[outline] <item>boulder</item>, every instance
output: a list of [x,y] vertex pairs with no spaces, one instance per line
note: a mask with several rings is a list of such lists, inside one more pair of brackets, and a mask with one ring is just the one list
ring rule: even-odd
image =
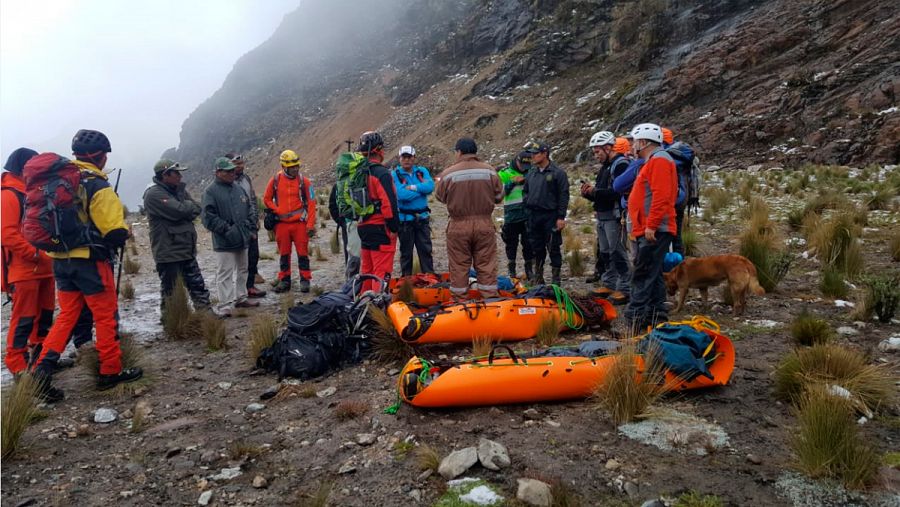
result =
[[518,482],[517,499],[522,502],[528,505],[543,507],[549,507],[552,503],[552,494],[550,485],[536,479],[524,478],[519,478]]
[[113,409],[109,408],[99,408],[94,412],[93,417],[95,423],[105,424],[113,422],[117,419],[118,415],[117,411]]
[[478,459],[482,466],[490,470],[498,471],[503,468],[509,466],[511,462],[507,450],[504,445],[494,441],[483,438],[479,441],[477,449]]
[[438,469],[439,474],[446,479],[452,479],[460,475],[466,471],[478,461],[478,453],[476,447],[468,447],[451,453],[442,460]]

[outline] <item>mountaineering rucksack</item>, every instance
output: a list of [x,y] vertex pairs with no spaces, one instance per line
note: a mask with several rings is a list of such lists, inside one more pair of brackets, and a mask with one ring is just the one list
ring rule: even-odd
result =
[[340,155],[335,165],[337,176],[336,190],[337,194],[336,201],[340,215],[354,220],[364,218],[377,212],[375,205],[368,193],[369,162],[361,153],[345,152]]
[[24,165],[23,174],[26,185],[26,200],[23,227],[23,237],[38,249],[53,252],[64,252],[92,244],[91,227],[88,221],[82,219],[83,205],[78,193],[82,193],[80,168],[70,160],[53,153],[43,153],[32,158]]
[[678,141],[674,143],[665,150],[675,161],[678,178],[679,193],[676,203],[676,207],[685,207],[696,208],[699,204],[700,190],[702,182],[699,160],[695,155],[693,148],[686,143]]

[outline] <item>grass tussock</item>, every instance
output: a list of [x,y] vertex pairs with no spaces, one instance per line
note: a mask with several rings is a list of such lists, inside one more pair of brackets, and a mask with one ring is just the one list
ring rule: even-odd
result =
[[[148,360],[142,348],[129,333],[119,332],[119,345],[121,353],[122,368],[141,368],[144,372],[143,377],[134,382],[117,384],[114,388],[101,392],[115,398],[125,398],[133,395],[136,390],[152,384],[153,378],[149,371]],[[91,345],[87,345],[80,348],[78,354],[78,361],[87,373],[90,379],[95,383],[99,378],[99,370],[100,364],[96,349]]]
[[[627,423],[646,415],[648,410],[665,391],[664,378],[664,370],[658,361],[648,359],[645,363],[644,371],[639,371],[637,361],[636,342],[630,341],[623,345],[615,355],[613,361],[601,383],[596,387],[593,397],[597,400],[600,407],[607,412],[616,426]],[[644,356],[650,358],[654,354],[648,354]]]
[[567,256],[567,261],[569,268],[570,276],[579,277],[584,275],[586,263],[584,256],[580,249],[573,249]]
[[734,195],[725,188],[711,187],[706,192],[706,197],[707,205],[706,210],[713,214],[717,214],[732,203]]
[[887,210],[895,194],[893,190],[889,188],[883,187],[877,190],[865,199],[865,204],[868,210]]
[[776,368],[774,378],[776,398],[786,401],[797,402],[805,392],[818,386],[838,386],[850,392],[855,401],[863,412],[875,411],[884,406],[890,406],[896,395],[894,386],[895,378],[884,366],[868,364],[865,357],[855,350],[836,345],[823,344],[805,348],[796,349],[788,354]]
[[784,278],[787,274],[793,261],[794,257],[791,253],[780,250],[774,225],[769,217],[769,208],[764,202],[755,198],[751,204],[753,209],[748,218],[748,225],[739,237],[740,253],[754,264],[757,270],[757,277],[761,286],[768,292],[772,292]]
[[437,471],[441,461],[441,457],[437,450],[427,444],[423,444],[416,448],[414,452],[414,456],[418,469],[423,471],[428,470]]
[[490,335],[477,335],[472,337],[472,353],[474,358],[488,357],[493,347],[494,341]]
[[279,307],[280,313],[285,319],[289,310],[295,306],[296,302],[295,296],[292,291],[287,291],[289,292],[282,293],[279,299]]
[[293,397],[299,397],[305,399],[316,397],[317,390],[314,386],[307,384],[296,385],[290,384],[282,384],[282,385],[277,394],[272,399],[273,402],[278,402],[286,400]]
[[556,344],[559,338],[561,320],[559,315],[555,313],[550,313],[541,318],[535,339],[536,343],[541,347],[548,348]]
[[327,507],[333,488],[333,483],[328,481],[322,481],[313,492],[299,491],[293,502],[291,503],[292,507]]
[[29,425],[33,420],[38,411],[36,395],[38,391],[38,384],[29,374],[23,374],[14,383],[3,390],[2,397],[2,413],[0,413],[0,440],[2,447],[2,458],[6,459],[13,455],[20,445],[22,436]]
[[340,231],[337,227],[330,237],[329,245],[331,253],[336,255],[341,253],[341,240]]
[[700,253],[698,248],[699,238],[693,228],[691,227],[685,221],[681,234],[681,238],[684,250],[684,256],[698,256]]
[[131,255],[126,255],[124,260],[123,269],[125,274],[130,275],[138,274],[140,270],[141,266],[140,262],[132,259]]
[[871,304],[871,311],[878,319],[881,323],[890,323],[893,318],[896,314],[898,306],[900,303],[900,276],[895,275],[867,276],[865,282],[867,299]]
[[891,236],[889,243],[889,250],[892,261],[896,262],[900,262],[900,231],[895,231]]
[[327,260],[326,256],[323,253],[320,246],[316,245],[313,249],[313,253],[315,260],[321,262]]
[[229,457],[232,461],[236,461],[246,459],[253,459],[259,457],[265,452],[265,448],[259,445],[254,444],[245,440],[235,440],[228,446],[227,451]]
[[849,288],[846,282],[845,274],[841,271],[832,267],[826,267],[822,273],[822,278],[819,286],[820,290],[824,296],[835,299],[841,299],[846,298],[849,293]]
[[416,255],[413,259],[412,274],[414,275],[422,273],[421,264],[418,255]]
[[797,461],[797,467],[803,472],[813,478],[827,477],[839,480],[847,487],[859,489],[871,484],[876,477],[880,463],[880,456],[864,440],[854,419],[852,406],[846,399],[830,394],[823,388],[809,390],[800,398],[797,410],[798,426],[791,440],[791,446]]
[[680,495],[676,500],[674,504],[675,507],[722,507],[725,505],[722,499],[715,495],[704,495],[694,490],[690,490]]
[[250,328],[247,349],[247,357],[252,367],[255,363],[263,349],[271,347],[278,335],[279,323],[269,315],[257,315],[253,320]]
[[855,277],[862,271],[863,265],[862,253],[858,239],[861,232],[860,226],[854,222],[852,215],[845,213],[835,213],[828,219],[823,221],[816,229],[811,231],[809,239],[810,244],[821,261],[827,266],[840,271],[851,277]]
[[365,402],[357,400],[341,400],[334,409],[334,416],[341,422],[355,419],[364,415],[368,412],[369,408],[368,404]]
[[384,364],[401,364],[409,359],[414,354],[409,346],[403,342],[390,319],[384,311],[374,306],[370,305],[368,309],[368,317],[373,325],[370,337],[372,349],[371,359],[376,362]]
[[149,409],[147,403],[137,402],[132,409],[132,417],[130,429],[131,433],[140,433],[144,431],[148,424]]
[[408,303],[413,302],[415,298],[414,293],[414,287],[412,282],[408,279],[403,279],[397,288],[396,296],[398,300]]
[[164,333],[171,339],[176,340],[183,340],[191,338],[196,335],[196,328],[191,328],[191,318],[192,312],[189,302],[188,294],[182,278],[179,276],[170,295],[166,297],[164,309],[162,313],[162,325]]
[[801,346],[810,346],[828,343],[834,336],[834,332],[828,323],[823,319],[816,317],[804,309],[795,319],[792,323],[790,328],[791,336],[795,344]]
[[128,300],[129,301],[134,300],[135,296],[135,289],[130,279],[126,279],[122,284],[121,289],[121,294],[124,300]]
[[570,484],[561,479],[550,481],[551,491],[551,506],[556,507],[581,507],[585,504],[582,499]]
[[194,320],[199,321],[199,325],[202,335],[205,339],[209,351],[214,351],[226,350],[229,348],[226,340],[226,329],[225,322],[210,312],[201,312],[193,314]]
[[587,216],[592,212],[593,208],[592,203],[583,197],[577,196],[571,202],[569,210],[569,217],[575,218]]

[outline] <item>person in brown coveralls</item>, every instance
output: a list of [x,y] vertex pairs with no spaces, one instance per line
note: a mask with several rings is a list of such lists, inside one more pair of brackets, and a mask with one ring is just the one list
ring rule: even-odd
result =
[[456,163],[443,172],[437,184],[435,195],[439,202],[446,204],[450,218],[446,232],[446,238],[452,297],[457,300],[463,300],[468,292],[468,271],[473,266],[477,274],[477,288],[485,298],[497,296],[497,276],[496,233],[492,218],[493,209],[503,198],[502,184],[495,170],[476,156],[477,146],[472,138],[460,138],[455,145]]

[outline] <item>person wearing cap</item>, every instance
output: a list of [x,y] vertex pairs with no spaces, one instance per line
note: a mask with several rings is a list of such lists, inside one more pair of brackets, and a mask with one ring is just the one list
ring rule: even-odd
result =
[[411,146],[402,146],[399,151],[399,165],[393,170],[393,180],[397,196],[400,225],[398,237],[399,241],[401,274],[406,277],[413,273],[413,249],[415,248],[419,260],[421,271],[425,273],[434,273],[430,220],[430,210],[428,206],[428,196],[434,191],[434,182],[427,168],[415,164],[415,149]]
[[205,190],[201,203],[202,212],[201,221],[205,228],[211,232],[213,248],[217,257],[216,283],[219,301],[217,311],[223,317],[231,316],[235,308],[257,307],[260,303],[247,300],[247,275],[249,243],[258,232],[258,207],[240,186],[234,184],[235,176],[235,166],[227,157],[220,157],[214,163],[215,179]]
[[280,258],[279,265],[278,282],[274,289],[277,294],[291,290],[291,258],[292,250],[296,250],[298,259],[299,283],[301,292],[307,293],[310,289],[311,273],[309,255],[309,238],[315,235],[316,205],[315,194],[310,180],[299,172],[301,162],[297,154],[291,150],[284,150],[280,156],[281,169],[269,180],[264,195],[263,204],[274,214],[276,221],[274,231]]
[[632,132],[634,150],[637,156],[645,161],[636,178],[628,202],[628,213],[632,223],[631,235],[636,239],[637,251],[631,282],[631,299],[624,315],[635,330],[641,330],[667,320],[666,291],[663,275],[664,260],[677,230],[675,212],[678,184],[675,161],[662,147],[663,133],[658,125],[648,123],[635,126]]
[[130,233],[124,221],[124,210],[121,202],[108,181],[108,175],[103,171],[112,150],[108,137],[99,131],[82,129],[75,134],[72,141],[73,162],[80,170],[84,197],[82,203],[86,212],[83,218],[89,225],[96,239],[91,245],[60,252],[50,252],[57,291],[59,313],[43,344],[41,353],[32,369],[40,387],[41,396],[50,401],[61,400],[64,396],[63,392],[51,385],[51,377],[76,325],[81,317],[85,305],[89,307],[94,321],[96,336],[95,345],[99,361],[98,389],[105,390],[124,382],[131,382],[141,378],[143,373],[140,368],[123,368],[118,333],[118,306],[113,265],[116,252],[124,246]]
[[197,233],[193,221],[201,214],[201,207],[189,194],[182,180],[182,172],[188,168],[168,159],[162,159],[155,164],[154,169],[153,185],[146,189],[143,198],[143,207],[148,218],[151,249],[161,285],[160,309],[164,312],[167,298],[172,294],[177,278],[181,277],[194,305],[195,310],[207,310],[210,306],[209,294],[197,261]]
[[532,154],[533,167],[526,177],[523,192],[524,202],[529,214],[529,233],[531,237],[533,254],[535,259],[535,276],[531,283],[544,284],[544,265],[548,250],[552,271],[552,283],[559,285],[561,281],[562,256],[561,251],[562,240],[561,232],[564,227],[569,200],[569,184],[567,174],[550,160],[550,146],[546,143],[529,142],[524,148]]
[[447,206],[450,218],[446,231],[446,241],[449,266],[451,296],[458,301],[464,299],[468,292],[469,268],[474,267],[477,279],[477,289],[483,297],[497,297],[497,276],[496,233],[492,218],[493,209],[503,199],[503,187],[499,177],[493,167],[477,158],[477,145],[472,138],[460,138],[455,145],[456,162],[442,173],[435,192],[436,198]]
[[597,220],[598,252],[598,263],[606,267],[600,274],[601,287],[594,292],[604,296],[616,304],[623,304],[627,302],[629,291],[628,281],[630,276],[621,224],[620,194],[612,188],[613,179],[624,172],[628,165],[628,160],[614,150],[616,140],[614,134],[608,131],[601,131],[594,134],[589,141],[589,145],[595,158],[601,165],[596,177],[595,184],[583,183],[580,190],[583,197],[592,201]]
[[523,199],[523,191],[526,175],[532,167],[532,154],[527,151],[522,151],[512,159],[507,167],[500,170],[498,174],[504,189],[504,221],[501,230],[501,237],[505,244],[505,250],[508,262],[508,273],[511,278],[516,277],[516,258],[518,245],[521,241],[522,254],[526,279],[533,279],[533,258],[531,246],[527,231],[527,224],[528,218]]
[[[248,250],[248,268],[247,289],[249,298],[260,298],[266,296],[266,291],[259,289],[255,286],[258,275],[259,250],[258,237],[254,237],[251,241]],[[235,184],[239,185],[247,194],[250,198],[252,202],[257,203],[258,199],[253,186],[251,178],[245,172],[245,161],[242,155],[233,153],[229,153],[224,156],[229,158],[235,166]]]

